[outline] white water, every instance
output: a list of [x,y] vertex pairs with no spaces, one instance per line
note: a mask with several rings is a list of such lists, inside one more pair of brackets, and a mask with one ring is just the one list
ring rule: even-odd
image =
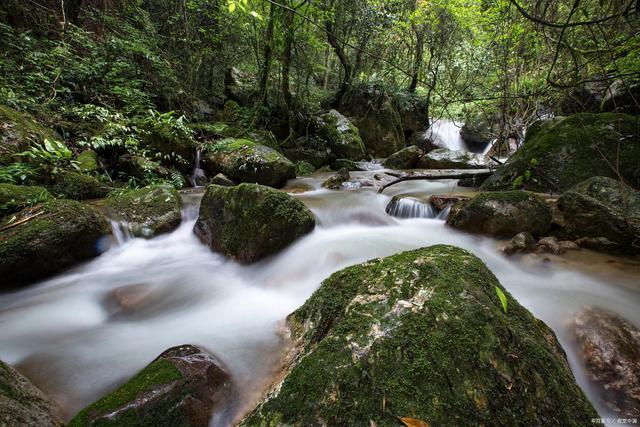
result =
[[201,167],[201,157],[202,151],[199,147],[196,152],[196,159],[194,164],[194,168],[192,174],[189,178],[190,183],[194,187],[199,188],[204,186],[206,182],[206,176],[205,172]]
[[[446,227],[441,219],[398,219],[385,214],[385,207],[393,195],[409,193],[413,195],[442,194],[458,191],[454,181],[410,181],[398,184],[379,196],[374,189],[331,191],[319,188],[325,174],[296,180],[315,189],[297,196],[313,210],[319,224],[313,233],[301,239],[275,257],[250,266],[241,266],[209,251],[192,233],[198,194],[187,196],[185,221],[175,232],[148,240],[130,239],[90,262],[50,280],[12,294],[0,295],[0,358],[16,367],[63,406],[69,416],[136,373],[166,348],[185,343],[199,345],[216,354],[232,372],[236,386],[236,404],[214,419],[213,425],[228,425],[235,414],[254,401],[273,373],[285,344],[279,332],[285,317],[303,303],[331,272],[369,259],[442,242],[466,248],[482,258],[517,300],[550,325],[557,333],[581,385],[594,400],[594,392],[587,386],[565,325],[573,313],[588,304],[606,307],[640,326],[640,266],[625,261],[582,251],[575,254],[584,261],[552,257],[550,262],[528,257],[507,259],[498,252],[496,240],[460,233]],[[371,179],[374,171],[351,174]],[[129,301],[124,307],[117,303],[118,297]]]

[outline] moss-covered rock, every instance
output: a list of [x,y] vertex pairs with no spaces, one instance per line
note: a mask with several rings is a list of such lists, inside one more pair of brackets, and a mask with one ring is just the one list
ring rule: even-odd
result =
[[558,201],[558,208],[563,218],[559,221],[562,228],[561,236],[572,240],[578,240],[581,245],[586,247],[607,252],[636,253],[640,252],[640,191],[635,190],[617,180],[604,177],[592,177],[576,185],[562,195]]
[[293,162],[307,162],[315,168],[317,169],[331,164],[336,160],[336,156],[331,151],[297,146],[297,147],[286,148],[282,150],[284,155]]
[[465,231],[501,236],[512,236],[524,231],[528,232],[535,236],[544,235],[551,227],[552,214],[551,209],[544,199],[534,194],[523,191],[510,191],[504,192],[481,193],[467,202],[456,203],[451,210],[446,224]]
[[60,409],[26,378],[6,363],[0,361],[0,426],[34,426],[51,427],[64,425],[60,416]]
[[428,115],[429,106],[428,105],[428,98],[424,96],[420,96],[413,93],[399,93],[394,96],[394,105],[399,114],[403,128],[404,134],[407,138],[416,133],[428,129],[430,121]]
[[486,167],[486,163],[480,155],[472,153],[468,151],[460,150],[451,150],[447,148],[438,148],[428,152],[417,161],[416,167],[426,169],[473,169],[484,168]]
[[0,184],[0,219],[4,216],[21,210],[27,207],[50,200],[51,196],[50,193],[44,187],[34,186],[22,186],[10,184]]
[[295,178],[296,168],[292,162],[274,149],[261,145],[249,140],[227,138],[210,145],[203,155],[203,168],[212,176],[219,172],[221,172],[237,181],[255,183],[275,187],[282,187],[288,179]]
[[40,124],[33,116],[28,113],[18,111],[6,106],[0,105],[0,165],[11,163],[17,160],[15,154],[28,150],[32,143],[42,143],[45,138],[52,140],[60,140],[61,138],[55,131]]
[[54,196],[59,197],[76,200],[96,199],[106,197],[109,192],[114,188],[89,175],[83,173],[70,171],[65,171],[59,173],[52,177],[50,182],[47,186],[49,190]]
[[415,146],[409,146],[393,154],[386,159],[383,163],[383,167],[390,169],[410,169],[415,168],[420,158],[424,153],[419,147]]
[[215,409],[228,395],[231,389],[230,376],[219,361],[209,353],[191,345],[183,345],[167,350],[126,383],[81,411],[70,422],[68,427],[101,426],[127,426],[154,427],[158,426],[207,427]]
[[323,182],[322,186],[325,188],[335,190],[339,190],[343,188],[343,183],[348,181],[351,179],[349,170],[347,168],[343,168],[338,171],[338,173],[330,177]]
[[98,170],[98,157],[96,152],[92,150],[85,150],[78,155],[76,159],[79,167],[82,172],[86,173],[90,173],[94,172]]
[[145,147],[151,151],[159,154],[163,164],[173,167],[178,167],[181,171],[188,172],[192,170],[196,155],[196,144],[194,138],[189,134],[185,132],[176,132],[175,129],[167,124],[154,122],[154,124],[144,129],[142,142]]
[[[551,330],[513,299],[481,261],[469,252],[455,247],[439,245],[399,254],[342,270],[329,277],[303,306],[288,317],[293,343],[284,378],[241,423],[246,426],[356,426],[360,425],[399,426],[399,417],[415,418],[431,425],[589,425],[597,414],[575,381],[563,352]],[[505,314],[496,289],[505,295],[508,309]]]
[[214,185],[209,186],[201,202],[199,217],[194,229],[197,236],[213,250],[232,257],[243,263],[253,262],[278,252],[300,237],[312,231],[315,226],[314,216],[302,202],[286,193],[256,184],[241,184],[234,187],[225,187]]
[[14,223],[30,218],[24,222],[0,232],[0,275],[2,279],[0,291],[37,281],[78,263],[97,256],[101,250],[100,239],[110,231],[107,221],[101,214],[91,207],[72,200],[54,200],[22,211]]
[[365,148],[362,141],[359,130],[350,120],[335,110],[331,110],[315,119],[316,134],[321,138],[326,141],[331,151],[336,157],[354,160],[362,160],[365,156]]
[[125,221],[132,232],[134,236],[148,238],[163,233],[173,231],[181,222],[181,213],[182,201],[180,195],[172,185],[154,185],[114,195],[106,199],[105,206],[111,216]]
[[563,192],[579,182],[594,176],[617,177],[616,167],[623,178],[634,188],[640,188],[640,118],[624,114],[608,113],[597,114],[583,113],[565,117],[560,117],[534,123],[528,130],[523,147],[510,157],[506,163],[498,168],[496,172],[481,185],[483,190],[512,189],[516,180],[520,181],[530,170],[531,178],[524,184],[528,190]]
[[124,178],[133,177],[142,180],[148,179],[150,177],[169,178],[172,172],[166,167],[162,166],[160,162],[153,161],[141,155],[127,154],[118,157],[117,169],[120,176],[124,176]]

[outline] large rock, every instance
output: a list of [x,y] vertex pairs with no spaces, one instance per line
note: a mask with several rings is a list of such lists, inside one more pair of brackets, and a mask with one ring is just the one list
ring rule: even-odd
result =
[[67,200],[56,200],[22,211],[15,222],[30,218],[24,222],[0,232],[0,275],[2,279],[0,291],[23,285],[39,280],[81,262],[97,256],[100,252],[100,239],[110,231],[108,223],[101,214],[91,207],[75,201]]
[[465,123],[460,130],[460,136],[469,144],[478,148],[485,148],[495,137],[494,127],[489,117],[484,114],[471,114],[466,117]]
[[301,201],[283,192],[264,186],[253,184],[241,184],[234,187],[225,187],[214,185],[209,186],[201,202],[199,217],[194,229],[197,236],[213,250],[232,257],[243,263],[253,262],[278,252],[300,237],[312,231],[315,226],[314,216]]
[[142,144],[151,152],[159,154],[163,164],[179,168],[183,172],[187,173],[191,171],[196,157],[196,144],[190,129],[186,127],[178,127],[157,119],[154,116],[141,122]]
[[172,185],[155,185],[129,191],[109,197],[105,202],[105,206],[112,217],[125,221],[135,237],[151,237],[158,234],[173,231],[181,222],[181,213],[182,201],[180,195]]
[[331,110],[317,118],[315,123],[317,135],[326,141],[332,152],[336,157],[354,160],[362,160],[365,156],[365,149],[360,134],[359,129],[344,116],[335,110]]
[[542,236],[551,228],[552,213],[550,208],[544,199],[534,194],[523,191],[509,191],[503,192],[481,193],[467,202],[461,202],[454,205],[447,220],[447,224],[464,231],[509,237],[522,232],[528,232],[535,236]]
[[0,426],[27,426],[50,427],[63,425],[59,408],[26,378],[10,366],[0,360]]
[[620,112],[635,115],[640,115],[640,83],[635,83],[625,82],[621,80],[615,80],[606,90],[600,106],[602,111],[609,112]]
[[15,155],[29,149],[33,142],[42,143],[44,139],[55,140],[60,140],[61,138],[55,131],[40,124],[36,120],[33,116],[25,112],[20,112],[6,106],[0,105],[0,165],[8,164],[20,159]]
[[586,180],[576,185],[562,195],[558,201],[558,208],[561,215],[562,236],[572,240],[578,240],[581,245],[590,248],[609,252],[634,253],[640,252],[640,191],[635,190],[617,180],[604,177],[594,177]]
[[619,417],[640,417],[640,330],[628,321],[614,314],[598,308],[590,307],[583,312],[576,316],[571,326],[576,340],[582,351],[582,356],[590,382],[599,389],[601,402]]
[[394,99],[394,105],[399,113],[405,137],[409,138],[414,134],[418,132],[423,131],[429,127],[430,121],[428,116],[429,106],[427,97],[421,96],[411,93],[398,93]]
[[[243,420],[242,425],[253,426],[356,426],[361,425],[398,426],[400,416],[434,425],[589,425],[597,414],[575,381],[563,352],[552,330],[534,317],[504,290],[495,277],[477,257],[462,249],[440,245],[407,252],[344,269],[330,276],[303,306],[287,318],[293,345],[285,360],[283,380],[277,383],[255,410]],[[507,299],[507,313],[503,309],[496,288]]]
[[313,166],[316,169],[332,164],[336,159],[335,155],[331,151],[327,150],[316,149],[305,147],[296,146],[294,147],[283,149],[283,154],[289,159],[294,162],[306,162]]
[[486,167],[486,163],[480,155],[472,153],[468,151],[460,150],[451,150],[447,148],[439,148],[428,152],[428,153],[419,159],[416,165],[417,168],[428,169],[477,169]]
[[343,168],[338,171],[338,173],[330,177],[323,182],[322,187],[333,190],[339,190],[343,188],[343,184],[351,179],[350,173],[347,168]]
[[4,184],[0,183],[0,219],[6,215],[19,211],[27,207],[43,202],[48,201],[51,197],[50,193],[44,187],[34,186],[25,186],[9,184]]
[[113,190],[113,187],[101,182],[92,176],[84,173],[69,171],[64,171],[54,175],[47,185],[50,192],[56,196],[76,200],[94,199],[106,197],[109,192]]
[[169,169],[161,165],[160,162],[154,161],[140,155],[130,154],[126,154],[118,157],[117,171],[128,177],[133,177],[143,181],[149,179],[150,176],[160,178],[170,178],[171,172]]
[[611,113],[595,114],[583,113],[534,123],[528,130],[523,147],[519,150],[489,178],[482,185],[482,190],[510,189],[530,173],[530,179],[523,183],[528,190],[562,192],[585,179],[595,176],[617,177],[616,169],[625,180],[634,188],[640,188],[640,147],[638,118],[628,115]]
[[98,426],[166,426],[207,427],[217,406],[227,398],[231,390],[230,376],[221,363],[214,356],[199,348],[189,345],[182,345],[168,350],[163,353],[134,377],[117,389],[81,411],[69,422],[69,427]]
[[295,165],[288,159],[272,148],[257,144],[249,140],[242,139],[226,138],[216,143],[203,154],[203,168],[208,172],[210,176],[214,176],[217,172],[221,172],[237,181],[255,183],[275,187],[282,187],[288,179],[295,178],[296,174]]
[[424,153],[419,147],[415,146],[409,146],[393,154],[386,159],[383,163],[383,167],[390,169],[410,169],[414,168],[417,164],[420,158]]

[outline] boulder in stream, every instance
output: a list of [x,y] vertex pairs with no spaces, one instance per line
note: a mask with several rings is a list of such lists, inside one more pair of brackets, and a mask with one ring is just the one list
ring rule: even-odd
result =
[[410,169],[414,168],[417,164],[420,158],[424,153],[419,147],[415,146],[409,146],[395,153],[390,156],[383,162],[383,166],[388,169]]
[[[240,424],[246,426],[321,426],[354,426],[359,425],[398,426],[400,417],[412,418],[433,425],[589,425],[597,414],[574,379],[564,353],[552,331],[511,297],[481,260],[466,250],[440,244],[349,267],[330,276],[304,304],[287,318],[292,340],[290,352],[284,359],[283,376],[261,402]],[[507,301],[506,313],[501,304],[497,288]]]
[[315,126],[317,135],[328,143],[332,153],[339,158],[344,158],[352,160],[362,160],[365,156],[365,149],[360,134],[359,129],[347,118],[334,109],[316,118]]
[[0,218],[23,209],[32,205],[50,200],[52,195],[43,187],[37,186],[30,186],[16,185],[4,183],[0,183]]
[[529,252],[534,249],[536,245],[536,241],[534,237],[528,232],[521,232],[515,236],[506,244],[500,249],[505,255],[512,255],[518,253],[524,253]]
[[251,263],[278,252],[302,236],[311,232],[315,226],[315,218],[309,209],[299,200],[287,193],[264,186],[247,183],[232,187],[225,187],[214,185],[208,187],[202,200],[200,208],[200,214],[194,229],[196,235],[213,250],[234,258],[243,263]]
[[180,195],[173,186],[166,184],[149,186],[138,189],[126,191],[112,196],[106,199],[105,206],[113,217],[125,221],[134,236],[148,238],[163,233],[173,231],[181,222],[181,213],[182,201]]
[[213,413],[218,405],[228,397],[231,390],[231,382],[230,375],[219,360],[209,353],[193,345],[182,345],[165,351],[135,376],[120,387],[79,412],[69,423],[69,427],[98,426],[165,426],[208,427]]
[[429,152],[418,160],[416,167],[423,169],[480,169],[486,167],[486,163],[480,155],[472,153],[468,151],[460,150],[451,150],[447,148],[439,148]]
[[599,389],[602,402],[606,407],[620,417],[640,417],[640,329],[621,317],[605,310],[593,307],[589,307],[573,319],[571,326],[574,336],[581,348],[588,379]]
[[22,286],[49,276],[81,262],[97,256],[101,251],[101,239],[110,232],[109,224],[101,214],[90,206],[71,200],[54,200],[21,211],[14,222],[5,226],[4,230],[0,232],[0,276],[2,280],[1,290]]
[[511,236],[524,231],[528,232],[535,236],[542,236],[550,229],[552,216],[551,209],[544,199],[532,193],[521,191],[508,191],[504,192],[492,192],[479,194],[467,202],[460,202],[453,206],[447,220],[447,224],[454,227],[465,231],[500,236]]
[[60,408],[46,396],[26,378],[9,365],[0,360],[0,426],[14,426],[55,427],[62,426],[63,422],[60,415]]
[[343,183],[348,181],[351,179],[349,170],[346,168],[341,168],[338,173],[330,177],[323,182],[322,186],[325,188],[335,190],[339,190],[343,188]]
[[282,187],[288,179],[295,178],[296,172],[295,165],[288,159],[280,153],[272,148],[258,144],[250,140],[244,139],[227,138],[213,144],[203,154],[203,168],[212,176],[220,172],[237,181],[244,182],[256,183],[273,187]]
[[106,197],[109,192],[113,190],[112,187],[100,181],[94,177],[85,173],[69,171],[64,171],[55,175],[47,185],[50,192],[57,197],[59,197],[76,200],[96,199]]
[[562,214],[561,231],[562,236],[572,240],[577,240],[580,245],[592,249],[608,252],[633,254],[640,252],[640,191],[635,190],[617,180],[604,177],[593,177],[576,185],[562,195],[558,201],[558,210]]

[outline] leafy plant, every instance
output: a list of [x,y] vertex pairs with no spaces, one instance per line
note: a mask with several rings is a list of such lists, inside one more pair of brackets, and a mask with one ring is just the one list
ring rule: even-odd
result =
[[507,313],[507,300],[506,296],[502,290],[497,286],[495,286],[495,290],[498,297],[500,301],[504,312]]
[[532,174],[536,167],[537,167],[538,163],[537,159],[531,158],[529,168],[524,171],[522,175],[517,176],[514,180],[512,184],[513,189],[521,189],[524,185],[532,180]]
[[16,162],[6,166],[0,167],[0,183],[18,184],[25,183],[28,179],[36,174],[36,170],[31,164],[25,163]]
[[71,169],[80,170],[78,161],[73,160],[73,152],[61,142],[45,138],[42,145],[36,144],[27,151],[19,154],[32,160],[48,173],[55,175],[67,169]]

